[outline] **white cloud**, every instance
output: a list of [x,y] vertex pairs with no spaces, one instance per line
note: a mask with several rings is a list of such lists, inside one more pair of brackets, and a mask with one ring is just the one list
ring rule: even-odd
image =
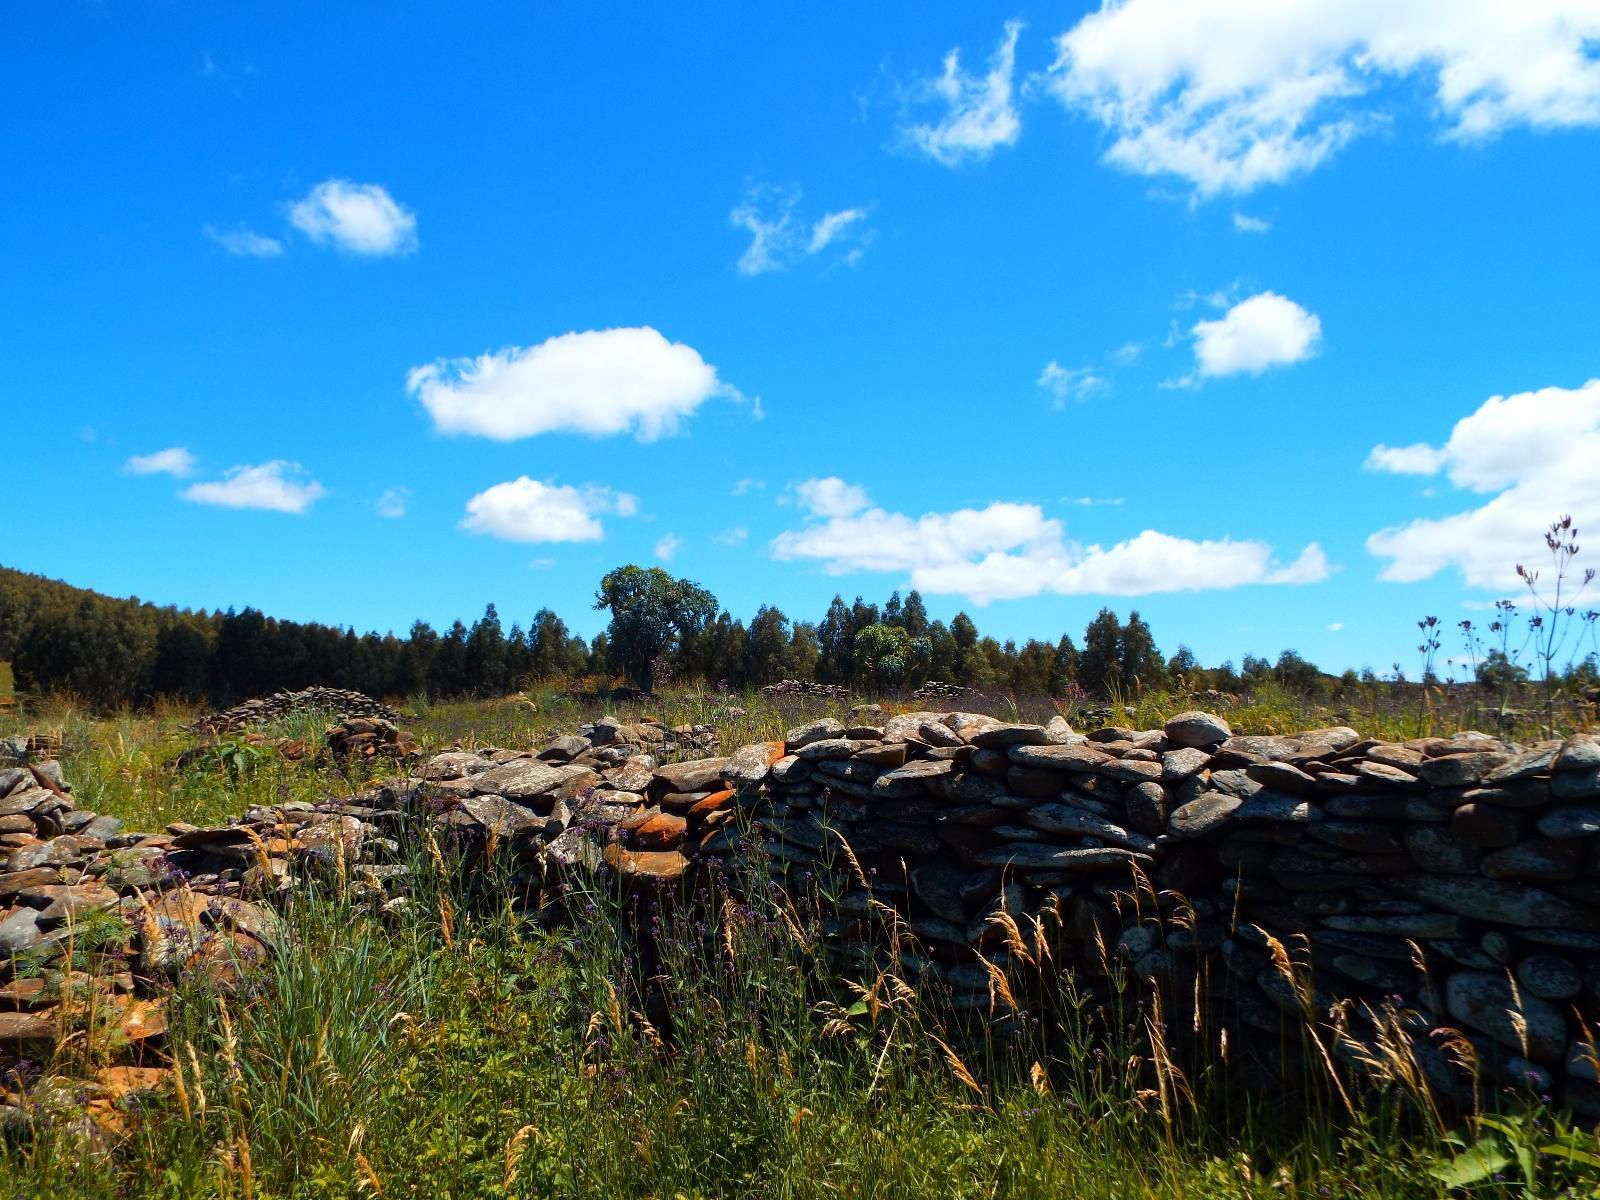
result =
[[811,239],[807,247],[807,254],[818,253],[836,240],[852,226],[865,219],[867,215],[866,209],[852,208],[836,212],[827,213],[812,225]]
[[669,533],[658,539],[653,548],[653,552],[656,558],[663,562],[670,562],[682,544],[682,539],[674,534]]
[[713,395],[740,398],[737,390],[719,381],[716,371],[692,346],[670,342],[652,327],[566,333],[529,348],[513,347],[471,358],[443,359],[410,370],[406,387],[428,410],[439,433],[476,435],[506,441],[558,431],[604,436],[634,432],[641,442],[677,433],[680,422]]
[[1072,505],[1085,507],[1096,506],[1121,506],[1125,504],[1125,497],[1112,497],[1100,498],[1089,496],[1081,496],[1077,497],[1063,497],[1063,502]]
[[1549,129],[1600,124],[1600,65],[1593,46],[1600,37],[1600,7],[1592,0],[1542,0],[1521,4],[1498,0],[1273,0],[1125,0],[1106,3],[1060,36],[1048,83],[1062,103],[1098,122],[1113,136],[1105,159],[1129,172],[1185,178],[1201,196],[1243,192],[1311,170],[1362,133],[1387,119],[1385,99],[1373,95],[1383,85],[1394,84],[1389,100],[1400,98],[1412,76],[1429,86],[1444,138],[1467,141],[1488,139],[1515,125]]
[[801,493],[815,518],[802,528],[779,534],[770,547],[776,560],[818,560],[830,575],[865,571],[909,573],[911,586],[930,593],[962,595],[977,604],[1044,593],[1126,595],[1225,588],[1248,584],[1310,583],[1326,578],[1330,568],[1322,549],[1313,542],[1287,567],[1274,562],[1270,546],[1258,541],[1218,540],[1194,541],[1149,530],[1109,548],[1068,541],[1061,522],[1046,518],[1038,505],[997,502],[982,508],[910,517],[870,506],[863,491],[836,479],[807,481],[821,487]]
[[123,466],[124,472],[137,475],[166,474],[182,479],[193,474],[197,461],[192,453],[185,447],[173,447],[149,454],[130,457]]
[[347,252],[369,256],[381,256],[411,252],[417,245],[415,213],[394,200],[382,186],[330,179],[315,186],[307,196],[290,207],[288,216],[292,225],[318,244],[330,243]]
[[730,492],[731,496],[741,497],[755,490],[764,489],[765,481],[752,478],[745,478],[736,482]]
[[301,515],[328,492],[318,481],[298,479],[306,473],[299,464],[281,460],[273,460],[256,466],[240,465],[225,471],[223,480],[198,482],[181,492],[183,498],[193,502],[232,508],[257,509]]
[[1406,582],[1428,579],[1446,568],[1457,567],[1468,585],[1493,589],[1520,588],[1513,568],[1519,561],[1533,568],[1545,565],[1541,534],[1559,515],[1572,514],[1579,529],[1593,529],[1600,517],[1600,378],[1572,390],[1556,387],[1491,398],[1456,424],[1443,446],[1375,447],[1366,465],[1396,474],[1444,474],[1453,487],[1492,498],[1478,506],[1444,518],[1419,520],[1375,532],[1365,542],[1371,554],[1389,560],[1380,573],[1381,579]]
[[869,211],[861,206],[826,213],[814,221],[803,220],[798,212],[802,191],[796,186],[757,185],[748,189],[742,201],[729,214],[730,224],[751,234],[751,242],[735,264],[740,275],[753,276],[786,269],[801,259],[822,254],[830,245],[845,251],[838,260],[854,267],[873,240],[873,231],[864,225]]
[[1333,622],[1326,626],[1327,631],[1332,632],[1339,632],[1343,630],[1344,626],[1343,622]]
[[234,231],[220,231],[208,224],[203,230],[206,237],[233,256],[266,258],[279,256],[285,251],[282,242],[275,238],[242,228]]
[[1364,465],[1367,469],[1396,474],[1435,475],[1445,463],[1444,451],[1424,443],[1401,447],[1393,447],[1383,444],[1376,445],[1370,452]]
[[1232,223],[1236,232],[1245,233],[1264,233],[1270,230],[1271,226],[1270,222],[1264,219],[1248,215],[1236,210],[1232,215]]
[[1268,290],[1233,305],[1220,319],[1198,321],[1192,329],[1196,359],[1196,378],[1219,377],[1243,372],[1258,374],[1270,368],[1300,362],[1316,353],[1321,339],[1321,324],[1319,318],[1288,298]]
[[942,74],[922,87],[925,98],[942,103],[947,110],[937,122],[908,125],[901,131],[907,143],[922,153],[949,167],[988,157],[997,147],[1013,145],[1021,134],[1021,120],[1013,102],[1015,50],[1022,23],[1016,20],[1006,22],[1002,38],[990,59],[988,72],[979,78],[961,70],[959,50],[952,49],[944,60]]
[[406,515],[411,489],[404,487],[389,487],[381,494],[375,506],[379,516],[386,518],[400,518]]
[[530,569],[539,570],[545,570],[554,568],[557,564],[557,560],[552,557],[539,556],[529,560],[528,565]]
[[1082,400],[1107,389],[1109,385],[1106,379],[1089,367],[1065,369],[1052,359],[1045,367],[1037,380],[1037,385],[1050,391],[1054,398],[1054,406],[1060,408],[1069,400]]
[[795,487],[800,503],[814,515],[826,518],[847,517],[867,507],[870,502],[866,491],[859,486],[849,484],[837,477],[810,478]]
[[712,540],[719,544],[729,546],[737,546],[743,544],[748,538],[748,530],[743,527],[734,527],[714,535]]
[[1137,342],[1127,342],[1120,346],[1112,352],[1110,357],[1114,363],[1124,366],[1130,366],[1137,362],[1143,351],[1143,345]]
[[543,482],[524,476],[495,485],[469,499],[461,528],[505,540],[528,543],[600,541],[605,534],[599,517],[610,514],[626,517],[636,514],[638,501],[631,495],[593,484],[580,487]]

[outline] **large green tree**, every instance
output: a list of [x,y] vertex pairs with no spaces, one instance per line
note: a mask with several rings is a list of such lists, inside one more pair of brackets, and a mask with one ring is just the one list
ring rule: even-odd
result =
[[642,568],[632,564],[610,571],[601,582],[594,607],[611,611],[606,645],[612,663],[620,667],[629,680],[648,693],[653,688],[655,660],[683,637],[696,635],[717,613],[717,601],[710,592],[689,580],[674,578],[660,567]]

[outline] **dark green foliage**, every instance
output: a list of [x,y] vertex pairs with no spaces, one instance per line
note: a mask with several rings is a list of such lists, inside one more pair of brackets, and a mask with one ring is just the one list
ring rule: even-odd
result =
[[691,581],[671,577],[663,568],[641,568],[632,564],[613,570],[602,579],[594,607],[611,611],[607,645],[611,659],[629,679],[648,692],[652,689],[656,659],[673,647],[680,638],[693,638],[717,611],[715,596]]

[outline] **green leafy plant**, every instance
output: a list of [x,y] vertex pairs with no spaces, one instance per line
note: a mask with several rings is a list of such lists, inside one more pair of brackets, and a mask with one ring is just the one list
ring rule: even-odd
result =
[[1482,1184],[1507,1181],[1514,1174],[1520,1178],[1523,1196],[1529,1200],[1553,1194],[1556,1187],[1586,1187],[1588,1196],[1600,1196],[1600,1139],[1591,1131],[1580,1129],[1531,1106],[1512,1115],[1481,1114],[1471,1121],[1478,1136],[1452,1135],[1446,1139],[1456,1152],[1440,1160],[1430,1173],[1448,1188],[1469,1189]]

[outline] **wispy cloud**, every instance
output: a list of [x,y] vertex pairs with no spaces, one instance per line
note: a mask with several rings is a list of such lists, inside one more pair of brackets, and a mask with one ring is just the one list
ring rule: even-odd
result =
[[404,487],[391,487],[384,490],[375,505],[378,515],[385,518],[400,518],[406,516],[411,489]]
[[203,230],[205,236],[229,254],[238,257],[270,258],[281,256],[286,248],[280,240],[243,228],[230,231],[221,231],[208,224]]
[[730,224],[749,233],[751,241],[735,265],[742,276],[753,276],[785,270],[806,259],[820,256],[833,247],[832,261],[854,266],[875,238],[874,232],[866,223],[870,210],[859,206],[825,213],[813,220],[802,217],[800,212],[801,192],[797,185],[760,184],[750,187],[729,215]]
[[123,466],[124,473],[139,475],[165,474],[182,479],[193,474],[198,461],[186,447],[173,447],[144,455],[136,455],[128,459]]
[[1014,144],[1021,135],[1021,119],[1013,101],[1015,52],[1023,22],[1013,20],[1006,22],[1000,42],[990,58],[988,72],[978,77],[961,69],[959,49],[952,49],[944,58],[942,74],[912,90],[916,99],[944,107],[937,121],[904,124],[900,134],[909,147],[949,167],[987,158],[997,148]]

